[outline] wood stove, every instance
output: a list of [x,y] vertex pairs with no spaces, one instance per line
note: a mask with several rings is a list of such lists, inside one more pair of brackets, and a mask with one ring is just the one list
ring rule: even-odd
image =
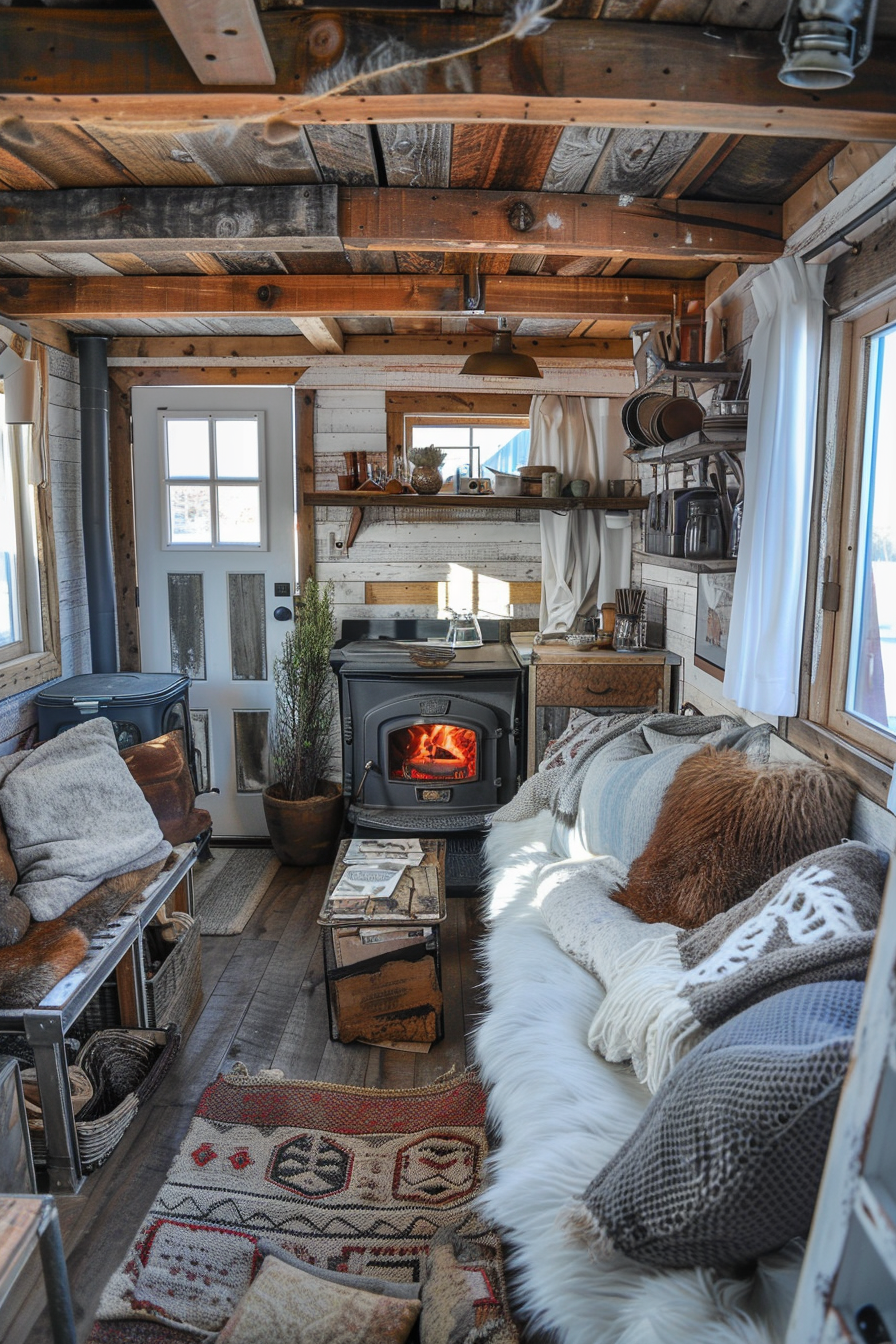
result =
[[446,621],[378,621],[344,621],[342,638],[334,647],[330,661],[339,678],[343,755],[343,778],[349,820],[355,831],[445,835],[483,831],[492,812],[512,798],[520,784],[524,716],[522,666],[512,645],[498,641],[498,622],[483,622],[483,647],[458,650],[456,658],[443,668],[417,667],[404,646],[446,639]]

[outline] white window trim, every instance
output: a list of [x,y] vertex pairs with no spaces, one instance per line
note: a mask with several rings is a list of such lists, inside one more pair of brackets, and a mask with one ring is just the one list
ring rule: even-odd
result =
[[[160,459],[162,550],[176,552],[228,552],[255,553],[268,551],[265,410],[236,412],[232,414],[210,411],[158,410]],[[168,490],[169,484],[209,486],[211,491],[211,516],[213,535],[217,525],[216,492],[218,484],[234,485],[258,483],[260,504],[260,543],[222,543],[213,538],[211,542],[177,542],[171,540]],[[258,422],[259,477],[237,478],[217,478],[213,422],[228,420],[247,420],[254,418]],[[182,420],[192,419],[208,421],[210,425],[210,477],[169,477],[167,469],[166,426],[167,419]]]

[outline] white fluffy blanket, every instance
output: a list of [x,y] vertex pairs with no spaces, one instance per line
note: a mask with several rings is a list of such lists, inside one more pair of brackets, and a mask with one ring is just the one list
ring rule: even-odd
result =
[[608,1064],[589,1050],[586,1033],[605,993],[597,980],[556,946],[538,907],[538,876],[557,857],[549,851],[553,820],[549,813],[525,822],[496,824],[488,841],[490,928],[482,949],[491,1006],[477,1032],[476,1052],[489,1092],[489,1113],[501,1139],[490,1160],[490,1181],[481,1202],[484,1212],[503,1230],[517,1278],[516,1306],[541,1328],[553,1328],[562,1344],[782,1344],[801,1260],[796,1249],[763,1259],[754,1278],[734,1279],[707,1270],[656,1272],[623,1258],[610,1264],[594,1262],[585,1246],[570,1239],[557,1222],[561,1208],[582,1190],[631,1133],[651,1097],[627,1066]]

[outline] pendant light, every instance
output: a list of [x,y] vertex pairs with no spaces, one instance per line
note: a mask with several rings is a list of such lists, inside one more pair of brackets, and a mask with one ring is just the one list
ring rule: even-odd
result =
[[505,318],[500,317],[498,329],[493,336],[491,351],[476,352],[468,356],[460,372],[463,375],[471,375],[516,378],[541,378],[542,374],[533,358],[513,350],[512,337]]
[[878,0],[789,0],[779,38],[786,59],[778,75],[781,82],[792,87],[807,90],[822,90],[842,87],[852,81],[856,67],[866,60],[871,50]]

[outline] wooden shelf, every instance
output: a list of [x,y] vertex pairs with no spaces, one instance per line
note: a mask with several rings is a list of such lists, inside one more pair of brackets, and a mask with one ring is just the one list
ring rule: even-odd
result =
[[648,502],[646,495],[626,498],[595,496],[583,498],[562,497],[554,498],[519,496],[438,494],[432,495],[406,494],[386,494],[375,492],[325,491],[305,493],[303,502],[318,506],[335,506],[353,508],[449,508],[498,509],[605,510],[621,511],[646,509]]
[[727,439],[712,439],[699,430],[691,434],[663,445],[644,447],[633,445],[625,451],[625,455],[635,462],[647,464],[668,464],[685,462],[715,455],[722,451],[733,452],[742,452],[746,447],[746,440],[742,437]]
[[736,570],[737,563],[736,559],[696,560],[653,553],[640,550],[632,550],[632,563],[652,564],[665,568],[681,570],[697,573],[709,573],[732,572]]

